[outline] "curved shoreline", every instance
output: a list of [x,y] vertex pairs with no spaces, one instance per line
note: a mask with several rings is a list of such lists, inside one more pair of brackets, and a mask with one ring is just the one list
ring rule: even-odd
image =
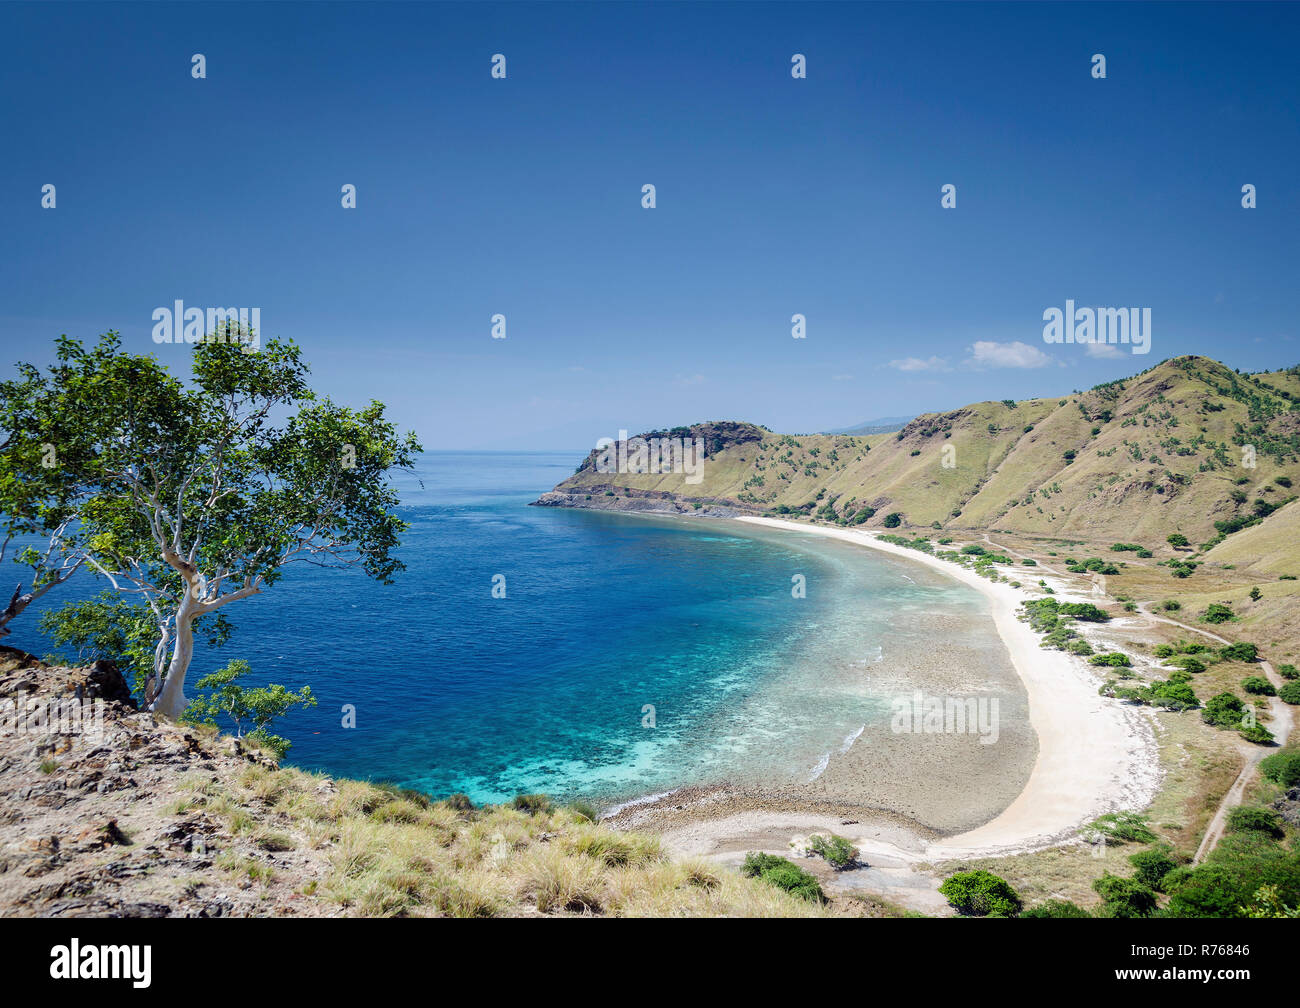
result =
[[1146,807],[1155,792],[1159,777],[1154,758],[1154,735],[1142,713],[1105,700],[1097,694],[1097,684],[1082,661],[1059,651],[1043,649],[1031,627],[1016,618],[1016,609],[1026,595],[1004,583],[993,583],[968,569],[915,550],[880,541],[872,533],[758,517],[740,517],[737,521],[823,536],[861,545],[929,566],[979,591],[989,602],[994,622],[1029,696],[1030,721],[1039,741],[1038,755],[1025,788],[1010,805],[988,823],[964,833],[927,844],[922,853],[924,859],[933,860],[1012,852],[1044,846],[1061,840],[1098,815],[1122,807]]

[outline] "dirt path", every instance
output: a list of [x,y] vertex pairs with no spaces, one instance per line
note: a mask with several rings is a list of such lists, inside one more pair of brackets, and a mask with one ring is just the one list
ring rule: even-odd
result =
[[[1261,760],[1271,752],[1268,748],[1242,741],[1237,747],[1245,762],[1241,771],[1222,799],[1203,836],[1192,863],[1200,864],[1223,836],[1229,809],[1241,804],[1246,786],[1252,778]],[[1272,717],[1271,728],[1279,746],[1284,746],[1290,736],[1292,721],[1290,707],[1276,697],[1270,698],[1269,706]],[[1152,619],[1204,636],[1224,644],[1234,643],[1217,634],[1151,613],[1147,607],[1149,603],[1139,604],[1139,610]],[[1276,672],[1271,663],[1260,660],[1260,665],[1269,681],[1279,689],[1285,682]]]

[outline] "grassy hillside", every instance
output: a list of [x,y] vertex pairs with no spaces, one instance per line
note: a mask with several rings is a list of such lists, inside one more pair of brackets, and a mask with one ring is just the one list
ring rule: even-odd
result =
[[[793,436],[742,423],[708,423],[657,434],[702,437],[707,447],[702,481],[690,486],[682,473],[597,473],[594,452],[575,475],[555,488],[577,506],[624,506],[630,498],[669,498],[689,508],[718,504],[754,513],[799,513],[841,523],[879,527],[895,512],[903,526],[994,530],[1087,540],[1124,537],[1172,555],[1163,542],[1170,533],[1181,532],[1195,545],[1212,543],[1226,526],[1245,524],[1290,499],[1300,486],[1300,369],[1245,376],[1204,357],[1170,359],[1134,377],[1061,398],[977,403],[950,412],[922,415],[894,434]],[[1278,524],[1283,512],[1260,525]]]

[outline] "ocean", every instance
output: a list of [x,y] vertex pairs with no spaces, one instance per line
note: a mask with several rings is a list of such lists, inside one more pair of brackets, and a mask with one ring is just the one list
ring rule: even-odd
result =
[[[428,452],[415,473],[398,478],[408,529],[399,555],[408,568],[387,587],[352,571],[296,566],[264,594],[224,609],[238,630],[220,651],[198,646],[186,693],[200,676],[235,657],[249,660],[255,681],[311,686],[319,706],[290,714],[276,730],[293,741],[286,762],[332,774],[386,781],[439,796],[461,791],[480,803],[535,792],[610,805],[692,784],[799,785],[815,781],[834,757],[869,741],[888,722],[891,700],[909,689],[910,669],[934,651],[934,614],[963,614],[963,637],[975,632],[991,663],[1007,661],[977,592],[902,561],[839,542],[732,522],[532,507],[528,503],[572,473],[582,453]],[[7,642],[45,654],[29,614]],[[795,598],[796,576],[802,576],[807,595]],[[104,587],[84,579],[82,595]]]

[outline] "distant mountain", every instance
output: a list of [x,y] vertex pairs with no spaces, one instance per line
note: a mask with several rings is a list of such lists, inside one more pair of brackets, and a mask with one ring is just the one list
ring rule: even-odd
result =
[[823,433],[835,435],[867,435],[896,432],[901,429],[915,417],[907,416],[905,417],[887,417],[864,421],[856,426],[828,431]]
[[1138,375],[1064,397],[979,402],[955,410],[918,416],[896,431],[863,436],[850,434],[782,435],[748,424],[699,425],[706,447],[704,465],[688,479],[683,473],[598,472],[594,454],[542,502],[562,506],[689,512],[814,515],[823,520],[877,528],[893,513],[904,528],[974,529],[1133,542],[1161,549],[1169,533],[1181,532],[1194,544],[1211,544],[1228,531],[1264,524],[1251,541],[1272,539],[1271,526],[1292,521],[1291,509],[1272,517],[1273,511],[1300,492],[1300,369],[1246,375],[1205,357],[1185,356],[1163,362]]

